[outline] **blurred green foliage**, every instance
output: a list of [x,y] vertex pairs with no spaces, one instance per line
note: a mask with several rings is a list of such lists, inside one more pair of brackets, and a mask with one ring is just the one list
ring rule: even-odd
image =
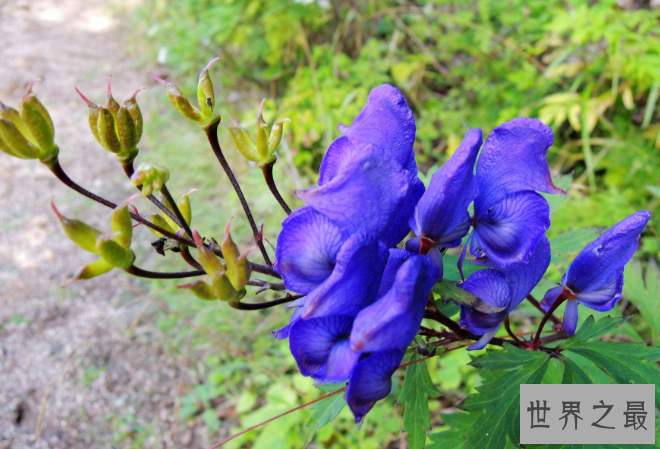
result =
[[[553,199],[553,225],[549,232],[555,254],[547,277],[533,293],[538,296],[559,279],[567,264],[601,226],[609,226],[639,208],[655,212],[639,253],[646,258],[659,254],[660,192],[660,10],[620,8],[616,0],[572,0],[376,1],[338,2],[303,0],[146,0],[133,11],[134,31],[146,66],[159,64],[172,69],[177,83],[192,93],[198,71],[214,56],[221,56],[213,75],[219,112],[225,117],[228,111],[253,126],[260,97],[267,95],[266,120],[292,118],[275,172],[284,193],[311,184],[325,149],[338,134],[337,123],[348,124],[361,109],[370,89],[387,81],[402,89],[417,118],[416,156],[423,173],[431,174],[455,150],[467,127],[480,127],[487,133],[498,124],[517,116],[538,117],[555,130],[555,143],[549,153],[554,172],[566,174],[557,185],[572,186],[568,199]],[[198,302],[163,284],[152,291],[183,317],[212,332],[250,360],[241,359],[195,332],[190,342],[204,356],[188,370],[198,383],[185,389],[179,403],[181,420],[200,420],[207,429],[210,443],[324,394],[298,375],[285,343],[267,338],[267,332],[286,323],[289,314],[283,309],[245,314]],[[193,186],[201,190],[193,200],[193,212],[200,229],[216,232],[228,217],[235,214],[237,235],[250,236],[237,201],[196,129],[170,126],[174,118],[161,111],[151,113],[152,128],[145,137],[152,154],[174,169],[171,183],[181,194]],[[303,409],[266,427],[266,432],[250,432],[225,447],[277,448],[301,447],[311,439],[313,447],[403,448],[403,406],[394,406],[402,384],[395,381],[394,392],[371,412],[358,433],[345,407],[334,421],[314,434],[314,427],[324,420],[323,409]],[[482,380],[468,363],[472,356],[464,351],[452,351],[427,363],[431,379],[443,395],[429,403],[433,427],[443,422],[439,413],[451,412]],[[611,312],[614,317],[641,311],[616,337],[632,341],[657,340],[659,327],[648,294],[656,283],[656,265],[637,262],[628,269],[625,297],[632,300]],[[258,173],[239,158],[221,129],[224,145],[259,221],[264,221],[267,237],[273,241],[281,218]],[[170,314],[159,323],[176,347],[186,344],[189,327]],[[515,331],[528,332],[538,311],[525,302],[512,318]],[[293,163],[309,180],[299,179]],[[597,227],[565,234],[583,226]]]

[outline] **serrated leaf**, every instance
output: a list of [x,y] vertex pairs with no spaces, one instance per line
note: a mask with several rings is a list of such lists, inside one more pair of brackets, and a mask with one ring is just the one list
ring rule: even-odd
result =
[[[426,361],[410,364],[406,369],[403,386],[399,397],[398,402],[405,405],[403,424],[404,431],[407,433],[409,449],[420,449],[424,447],[426,440],[426,430],[430,428],[430,414],[428,404],[428,397],[438,397],[439,392],[435,387],[427,369]],[[410,361],[416,360],[421,356],[414,354]]]
[[[470,395],[463,404],[463,409],[470,412],[480,412],[479,417],[466,434],[466,448],[500,449],[507,445],[507,439],[516,446],[520,440],[519,420],[520,414],[519,408],[520,384],[527,384],[541,383],[548,366],[549,358],[546,353],[539,351],[535,352],[522,350],[506,344],[504,351],[492,351],[478,358],[473,362],[487,370],[491,369],[506,370],[505,374],[494,380],[489,381],[477,388],[477,393]],[[500,352],[510,353],[504,355]]]
[[450,300],[460,305],[464,305],[485,313],[496,313],[504,309],[504,307],[495,307],[482,301],[482,300],[475,295],[459,287],[457,283],[448,280],[444,280],[433,287],[433,292],[440,295],[442,302],[445,303]]
[[562,379],[561,384],[592,384],[591,380],[588,376],[579,366],[569,359],[565,357],[561,359],[564,363],[564,371]]
[[653,259],[649,261],[645,276],[644,275],[641,262],[634,258],[625,268],[624,296],[632,302],[640,312],[642,316],[649,326],[653,344],[657,344],[660,338],[660,309],[657,294],[660,290],[660,271],[657,264]]
[[449,429],[434,433],[429,436],[431,441],[426,447],[426,449],[462,449],[465,443],[465,438],[464,436],[480,414],[474,413],[457,412],[449,414],[439,414],[445,425],[450,427]]
[[332,421],[338,416],[346,404],[344,396],[341,392],[337,394],[326,398],[312,405],[310,408],[314,412],[306,424],[309,428],[303,448],[306,448],[312,441],[315,435],[318,430]]
[[600,341],[594,339],[617,327],[623,319],[604,318],[595,323],[593,317],[589,317],[577,334],[562,344],[565,350],[584,357],[599,367],[618,383],[623,384],[633,383],[640,384],[656,384],[655,397],[656,407],[660,407],[660,371],[656,363],[660,358],[660,348],[648,346],[643,343],[624,343]]

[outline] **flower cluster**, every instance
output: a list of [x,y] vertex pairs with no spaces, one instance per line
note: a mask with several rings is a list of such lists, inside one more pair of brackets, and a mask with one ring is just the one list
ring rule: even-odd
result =
[[[536,119],[518,118],[496,127],[483,145],[481,130],[471,129],[448,161],[432,177],[427,190],[418,177],[413,148],[416,121],[401,92],[388,84],[373,89],[363,110],[349,127],[339,126],[343,135],[331,144],[322,162],[318,186],[296,193],[307,204],[286,218],[277,242],[276,267],[288,289],[305,296],[290,305],[294,310],[289,325],[273,333],[279,339],[289,338],[290,348],[302,374],[322,383],[348,381],[346,400],[358,423],[377,401],[390,394],[392,376],[419,329],[434,283],[442,281],[443,267],[442,256],[447,249],[459,247],[467,236],[459,262],[460,273],[468,248],[481,268],[458,285],[489,306],[481,310],[461,305],[461,325],[481,338],[470,349],[483,349],[493,337],[508,314],[528,295],[544,275],[551,259],[550,244],[545,234],[550,225],[549,203],[539,192],[554,194],[566,193],[553,185],[545,153],[554,141],[551,129]],[[650,214],[644,210],[623,221],[586,248],[570,267],[561,286],[548,292],[545,301],[551,308],[568,299],[566,331],[574,332],[577,302],[597,310],[610,310],[621,294],[623,265],[629,260]],[[402,245],[411,230],[415,235]]]

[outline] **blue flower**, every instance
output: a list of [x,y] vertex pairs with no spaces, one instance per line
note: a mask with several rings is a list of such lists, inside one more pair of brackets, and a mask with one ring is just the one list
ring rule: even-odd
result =
[[517,118],[496,127],[487,139],[477,164],[476,175],[479,192],[474,204],[474,231],[471,237],[471,252],[478,257],[485,254],[498,265],[502,267],[512,264],[525,261],[537,245],[550,225],[549,214],[549,207],[546,200],[536,192],[557,193],[566,193],[553,185],[546,158],[546,153],[553,141],[552,129],[535,119]]
[[570,265],[562,280],[562,285],[551,289],[545,294],[542,304],[548,309],[560,298],[567,301],[564,317],[564,329],[570,335],[574,334],[577,326],[578,316],[578,303],[593,310],[604,312],[611,310],[622,295],[624,266],[630,260],[637,249],[641,233],[651,217],[651,212],[643,210],[631,215],[613,226],[582,250]]
[[[550,245],[547,238],[543,237],[526,262],[520,262],[512,264],[504,268],[487,268],[474,273],[459,286],[465,290],[477,296],[485,303],[495,308],[501,308],[501,311],[494,313],[485,313],[465,306],[461,306],[461,324],[467,327],[474,334],[483,336],[477,342],[468,348],[469,350],[482,349],[486,346],[498,331],[504,318],[524,300],[542,278],[549,265],[551,257]],[[492,260],[478,260],[479,263],[491,266],[495,266]]]

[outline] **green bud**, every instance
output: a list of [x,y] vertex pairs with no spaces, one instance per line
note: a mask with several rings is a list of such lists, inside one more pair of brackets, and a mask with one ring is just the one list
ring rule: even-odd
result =
[[71,280],[68,281],[64,286],[65,288],[71,285],[79,280],[87,280],[105,274],[113,269],[113,266],[111,265],[102,258],[79,269]]
[[228,114],[234,126],[232,127],[227,127],[235,146],[244,157],[250,161],[256,162],[260,159],[254,142],[247,131],[241,127],[234,117]]
[[143,131],[143,117],[139,106],[136,99],[137,95],[144,88],[140,88],[134,93],[132,97],[125,101],[123,105],[128,111],[133,119],[135,127],[135,131],[136,145],[141,139]]
[[111,88],[111,79],[108,79],[107,90],[107,98],[105,107],[109,110],[115,120],[117,118],[117,114],[120,107],[118,103],[112,95]]
[[103,107],[99,107],[99,114],[97,126],[100,143],[105,149],[113,153],[118,153],[121,149],[119,139],[116,132],[114,118],[111,112],[107,109]]
[[126,107],[122,106],[117,113],[117,128],[120,145],[122,153],[130,153],[135,149],[138,142],[136,133],[135,124],[133,118]]
[[238,299],[239,293],[233,286],[231,282],[225,273],[219,273],[212,277],[213,289],[217,298],[223,301],[232,301]]
[[171,83],[167,82],[152,74],[150,74],[151,77],[165,87],[168,98],[174,107],[185,117],[193,121],[199,122],[203,119],[200,111],[190,104],[190,102],[184,97],[182,92],[175,86]]
[[192,210],[190,201],[189,197],[191,193],[195,192],[198,189],[192,189],[187,193],[183,195],[178,199],[177,204],[181,213],[187,224],[191,225],[192,219]]
[[41,150],[42,157],[50,157],[56,149],[54,142],[54,127],[50,116],[47,110],[32,91],[32,87],[36,81],[32,81],[28,87],[28,91],[20,104],[19,113],[23,122],[29,130],[35,141]]
[[151,195],[154,191],[160,191],[165,183],[169,180],[169,170],[162,166],[151,163],[141,163],[131,177],[132,183],[142,190],[143,195],[147,196]]
[[95,254],[99,254],[96,244],[97,240],[102,233],[98,230],[90,226],[79,220],[67,218],[60,213],[53,202],[51,202],[51,206],[62,226],[67,236],[79,247],[84,250]]
[[126,249],[113,239],[117,236],[113,233],[108,235],[100,235],[96,241],[96,247],[99,255],[109,264],[114,267],[121,268],[129,268],[135,259],[135,255],[130,249]]
[[273,124],[269,138],[268,150],[268,154],[272,156],[275,152],[281,141],[283,135],[283,131],[284,123],[292,121],[288,118],[276,122]]
[[132,238],[133,228],[132,219],[129,210],[128,205],[138,194],[136,194],[127,199],[127,200],[114,209],[111,218],[112,230],[115,235],[113,239],[116,242],[126,249],[130,248]]
[[84,100],[88,107],[88,120],[89,126],[95,138],[99,144],[103,145],[100,138],[98,129],[99,111],[99,107],[95,104],[87,99],[80,91],[76,86],[75,89],[78,94]]
[[0,139],[2,139],[2,148],[4,152],[13,156],[25,159],[37,159],[40,155],[40,150],[36,146],[29,142],[16,126],[11,122],[5,119],[0,119]]
[[203,300],[210,301],[217,299],[215,292],[212,286],[204,281],[199,280],[188,284],[177,287],[183,289],[187,289],[191,290],[194,295]]
[[[158,214],[152,214],[151,219],[152,223],[166,230],[167,231],[174,233],[175,232],[173,229],[165,219],[164,217]],[[153,230],[154,229],[149,228],[151,232],[155,234],[158,237],[163,237],[163,235],[157,231]]]
[[248,257],[255,248],[250,248],[246,253],[239,257],[235,260],[233,269],[231,271],[227,271],[233,286],[238,290],[243,289],[247,284],[250,278],[251,274],[251,267],[249,262]]
[[193,227],[193,238],[199,253],[199,261],[202,267],[207,274],[213,277],[218,273],[225,273],[225,267],[212,250],[204,245],[200,236]]
[[223,238],[220,245],[225,261],[227,268],[228,273],[233,273],[235,266],[235,262],[238,257],[240,257],[240,253],[238,247],[231,237],[230,233],[230,229],[231,219],[229,219],[226,224],[225,231]]
[[215,102],[213,85],[209,75],[209,69],[219,58],[217,57],[210,61],[200,74],[197,93],[198,101],[202,113],[207,119],[213,115],[213,110],[215,106]]
[[4,119],[10,122],[15,126],[16,126],[23,136],[29,141],[34,144],[36,143],[29,130],[21,118],[19,111],[15,109],[0,102],[0,118]]

